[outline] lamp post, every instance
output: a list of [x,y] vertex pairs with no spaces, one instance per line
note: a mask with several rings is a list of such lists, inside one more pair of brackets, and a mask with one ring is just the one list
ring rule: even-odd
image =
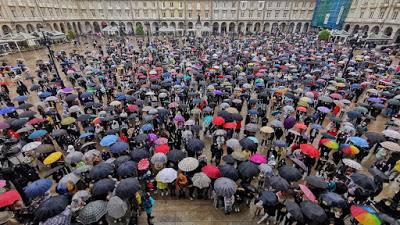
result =
[[57,67],[55,63],[54,56],[54,52],[51,48],[51,43],[48,39],[44,31],[42,26],[40,26],[38,27],[42,34],[43,38],[43,43],[46,47],[48,49],[50,61],[51,61],[52,67],[53,65],[56,73],[56,75],[59,79],[60,77],[60,75],[58,71]]
[[353,58],[353,54],[355,49],[361,44],[362,38],[358,33],[355,36],[349,40],[350,46],[351,46],[351,50],[348,56],[348,59],[346,63],[344,68],[343,75],[346,76],[348,72],[348,68],[350,60]]

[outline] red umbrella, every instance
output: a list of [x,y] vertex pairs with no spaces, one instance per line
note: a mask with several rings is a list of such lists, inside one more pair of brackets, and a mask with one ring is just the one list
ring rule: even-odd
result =
[[131,111],[136,111],[140,108],[136,105],[128,105],[128,110]]
[[223,117],[217,116],[212,119],[212,123],[215,125],[223,125],[225,123],[225,119]]
[[341,95],[338,93],[334,93],[330,94],[330,96],[331,98],[339,100],[342,99],[342,95]]
[[307,129],[307,126],[303,123],[296,123],[294,126],[295,128],[300,129]]
[[0,81],[0,86],[7,86],[9,84],[6,82],[2,81],[1,83]]
[[313,146],[309,144],[300,144],[300,149],[303,154],[304,152],[304,154],[314,158],[319,158],[320,156],[320,151]]
[[21,197],[19,193],[14,189],[11,190],[0,194],[0,208],[12,205],[16,202],[21,199]]
[[223,126],[223,128],[228,129],[235,129],[237,127],[237,123],[235,122],[228,122],[227,124],[226,122]]
[[166,154],[170,151],[170,147],[166,144],[161,144],[163,145],[158,145],[155,149],[155,153],[162,153]]
[[296,108],[297,110],[298,111],[303,112],[307,112],[307,108],[303,107],[304,106],[300,106]]
[[221,175],[221,174],[219,170],[216,166],[209,164],[207,165],[202,168],[202,172],[204,172],[209,178],[216,179],[222,176]]
[[144,170],[148,169],[149,165],[150,165],[150,161],[146,158],[142,159],[138,162],[138,170]]
[[30,120],[27,122],[27,124],[32,125],[40,124],[41,123],[45,121],[45,119],[39,118],[34,118]]
[[304,198],[306,198],[306,199],[311,201],[315,203],[317,203],[317,200],[315,196],[308,187],[304,186],[306,185],[299,184],[299,186],[301,190],[304,194]]

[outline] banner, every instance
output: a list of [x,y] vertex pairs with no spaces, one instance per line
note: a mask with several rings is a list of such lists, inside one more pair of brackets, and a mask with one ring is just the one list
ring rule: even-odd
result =
[[348,13],[351,6],[352,0],[317,0],[316,7],[315,7],[311,25],[314,27],[319,27],[331,29],[342,29],[343,26]]

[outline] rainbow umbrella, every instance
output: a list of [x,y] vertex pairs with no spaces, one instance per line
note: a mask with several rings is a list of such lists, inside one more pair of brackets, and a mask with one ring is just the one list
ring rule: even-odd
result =
[[342,144],[344,145],[340,145],[340,149],[344,154],[349,155],[355,155],[359,153],[359,149],[356,146],[347,144]]
[[334,149],[335,150],[339,148],[339,144],[336,141],[326,138],[320,140],[320,145],[324,145],[326,147],[330,149]]
[[379,225],[382,223],[381,222],[377,216],[375,211],[369,207],[365,206],[360,206],[352,205],[350,209],[352,215],[357,221],[363,225]]

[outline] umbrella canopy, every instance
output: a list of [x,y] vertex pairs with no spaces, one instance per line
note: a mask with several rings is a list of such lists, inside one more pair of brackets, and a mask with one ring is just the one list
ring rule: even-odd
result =
[[260,131],[267,134],[270,134],[274,132],[274,129],[273,128],[268,126],[263,126],[265,127],[261,127]]
[[202,152],[202,151],[204,147],[204,142],[202,140],[195,138],[189,140],[187,146],[187,150],[193,152],[198,152],[196,153]]
[[324,205],[332,207],[338,207],[342,208],[346,207],[347,203],[344,198],[340,195],[336,193],[332,192],[328,192],[321,194],[320,197],[321,200]]
[[290,185],[285,179],[279,176],[272,176],[269,178],[269,182],[272,188],[276,190],[283,191],[287,191],[289,189]]
[[150,153],[144,149],[135,149],[135,150],[130,152],[130,155],[132,159],[136,162],[139,162],[141,159],[148,158],[150,157]]
[[211,183],[211,179],[204,173],[202,172],[201,172],[194,174],[194,176],[192,178],[193,186],[197,187],[201,189],[209,187],[210,183]]
[[155,164],[157,163],[161,163],[163,164],[167,162],[167,156],[165,154],[161,153],[155,153],[151,158],[151,163]]
[[357,170],[361,170],[362,169],[362,165],[355,161],[350,159],[345,159],[347,158],[343,159],[342,160],[343,164],[349,167],[353,168]]
[[31,183],[23,189],[27,197],[33,199],[40,196],[44,195],[51,187],[52,185],[52,181],[49,179],[40,179]]
[[320,145],[322,145],[330,149],[334,149],[335,150],[339,148],[339,144],[335,141],[330,139],[324,138],[326,139],[321,139],[320,141]]
[[65,162],[68,164],[74,164],[79,162],[83,160],[84,156],[84,154],[82,152],[78,151],[74,151],[70,153],[65,157]]
[[47,134],[48,132],[45,130],[37,130],[33,132],[28,136],[28,139],[35,139],[40,138]]
[[245,149],[249,150],[253,152],[257,151],[257,145],[253,140],[248,137],[241,139],[239,142],[243,149]]
[[62,153],[57,151],[52,153],[44,159],[43,164],[45,165],[49,165],[53,164],[53,163],[58,161],[63,155]]
[[231,179],[224,177],[220,177],[222,178],[218,178],[214,183],[214,189],[217,195],[220,196],[227,197],[231,197],[236,191],[237,186],[235,182]]
[[128,161],[119,165],[116,171],[117,175],[117,176],[122,177],[126,177],[135,176],[137,173],[137,166],[136,162],[132,161]]
[[257,154],[253,154],[250,158],[249,160],[254,163],[259,164],[266,163],[267,161],[266,156],[263,155],[259,153],[255,153]]
[[384,142],[386,139],[383,134],[376,132],[367,132],[365,135],[368,140],[372,143],[374,144],[377,143]]
[[41,145],[42,143],[38,141],[34,142],[32,142],[25,144],[22,148],[22,152],[26,152],[31,151],[35,149]]
[[304,198],[312,202],[317,203],[317,200],[315,196],[310,189],[306,186],[302,184],[299,184],[300,189],[303,193],[304,195],[303,199]]
[[158,172],[158,173],[156,177],[156,180],[164,183],[171,183],[176,180],[177,176],[177,171],[171,168],[165,168]]
[[260,170],[259,170],[257,165],[249,161],[246,161],[239,164],[238,169],[240,175],[245,178],[248,178],[256,176],[259,174]]
[[115,195],[121,198],[122,199],[127,199],[132,198],[135,196],[136,192],[140,190],[140,184],[137,178],[128,178],[121,180],[118,184],[115,190]]
[[341,146],[340,144],[340,149],[344,154],[349,155],[355,155],[359,153],[360,151],[357,147],[353,145],[343,144]]
[[58,195],[58,196],[51,197],[41,203],[39,207],[34,212],[34,221],[41,222],[39,221],[44,221],[61,213],[64,211],[68,204],[68,200],[67,196],[62,195]]
[[385,142],[380,143],[381,146],[386,149],[390,151],[399,152],[400,152],[400,145],[394,142],[389,141],[385,141]]
[[351,176],[351,180],[360,187],[364,189],[364,190],[375,191],[377,188],[377,186],[374,181],[367,176],[368,175],[357,173],[353,173]]
[[107,214],[111,217],[115,219],[118,219],[124,216],[126,213],[128,209],[128,207],[127,203],[117,196],[112,196],[114,197],[111,197],[107,204]]
[[301,223],[305,222],[304,221],[304,217],[300,207],[297,203],[289,201],[285,201],[284,204],[288,212],[292,215],[295,220]]
[[106,147],[110,146],[116,142],[117,142],[118,138],[118,136],[114,135],[108,135],[104,137],[103,137],[101,141],[100,140],[100,145],[104,147]]
[[92,189],[92,195],[95,196],[103,195],[113,191],[115,186],[115,181],[110,178],[104,178],[95,182]]
[[176,163],[183,159],[184,157],[185,159],[185,154],[184,152],[180,150],[175,149],[171,151],[166,154],[167,155],[167,159],[172,162]]
[[305,178],[305,180],[307,183],[307,185],[317,188],[322,189],[327,189],[328,187],[328,183],[324,178],[317,176],[309,176]]
[[234,149],[240,149],[241,147],[240,142],[239,144],[239,140],[231,138],[232,139],[228,139],[226,142],[226,145],[231,148]]
[[110,150],[112,153],[116,153],[118,154],[123,152],[129,150],[129,144],[126,142],[118,141],[120,142],[117,142],[112,145],[111,144]]
[[302,212],[305,217],[311,221],[314,221],[319,223],[320,224],[321,224],[327,221],[327,216],[323,208],[316,204],[310,201],[304,201],[300,203],[300,207]]
[[274,192],[268,191],[263,191],[260,197],[259,198],[262,202],[263,200],[263,206],[266,207],[270,207],[274,206],[278,203],[278,199],[276,194]]
[[169,152],[170,148],[167,144],[161,144],[163,145],[159,145],[155,147],[155,153],[162,153],[167,154]]
[[222,158],[222,159],[226,164],[233,165],[235,162],[235,160],[231,154],[226,154],[228,155],[224,155]]
[[186,172],[194,171],[198,167],[199,163],[199,161],[195,158],[191,157],[187,157],[183,159],[178,163],[178,168],[183,171]]
[[381,171],[376,167],[370,167],[368,170],[369,173],[374,176],[374,178],[380,181],[381,182],[389,182],[389,176],[384,173]]
[[91,169],[89,173],[89,177],[94,180],[99,180],[103,178],[105,178],[112,173],[114,169],[112,165],[108,163],[104,163],[104,162],[95,166]]
[[209,164],[207,165],[202,168],[202,172],[206,174],[209,177],[213,179],[217,179],[217,178],[221,177],[221,174],[219,170],[216,166]]
[[363,138],[354,136],[355,137],[350,137],[349,140],[351,142],[355,145],[359,147],[365,148],[369,147],[369,146],[368,142],[364,139]]
[[381,222],[377,216],[375,211],[369,207],[365,206],[361,207],[362,206],[352,205],[350,208],[351,215],[359,222],[363,225],[379,225],[382,223]]
[[79,222],[85,225],[94,223],[100,220],[107,212],[107,202],[102,200],[98,200],[90,202],[89,202],[84,208],[80,210],[77,219]]
[[397,131],[391,129],[387,129],[387,130],[382,131],[383,135],[390,138],[396,139],[400,139],[400,133]]
[[315,158],[319,158],[320,156],[320,151],[313,146],[314,145],[306,144],[300,144],[300,149],[302,153],[311,157]]
[[291,181],[297,181],[302,178],[302,176],[299,170],[296,168],[292,166],[285,165],[285,166],[280,167],[278,171],[279,171],[279,175],[285,179],[290,182]]
[[20,200],[21,198],[21,197],[17,190],[13,189],[11,190],[10,190],[0,194],[0,208],[6,207],[12,205],[16,202]]
[[231,179],[235,181],[237,181],[239,178],[239,174],[237,170],[231,165],[226,164],[219,167],[219,171],[220,171],[222,177],[226,177]]

